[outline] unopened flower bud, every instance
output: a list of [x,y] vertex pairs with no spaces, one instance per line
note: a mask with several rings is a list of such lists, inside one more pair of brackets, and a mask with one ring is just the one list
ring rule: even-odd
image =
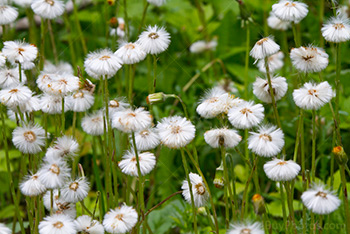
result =
[[348,157],[344,150],[342,146],[338,146],[334,147],[332,151],[335,157],[335,158],[339,164],[344,165],[347,163],[348,159]]
[[265,206],[264,199],[260,194],[256,194],[252,197],[253,207],[254,205],[254,210],[257,215],[261,215],[261,214],[265,213],[266,209],[265,211]]
[[152,104],[161,103],[165,101],[166,97],[166,95],[162,92],[157,93],[149,94],[147,97],[147,102],[148,104]]
[[207,214],[205,207],[199,207],[197,211],[197,213],[202,215],[206,216]]
[[109,23],[110,27],[115,28],[117,28],[119,24],[118,21],[119,20],[115,17],[112,17],[109,21]]
[[115,0],[107,0],[107,3],[111,6],[113,6],[115,4]]
[[221,162],[221,164],[216,170],[215,177],[213,182],[216,188],[222,189],[224,186],[224,174],[223,165]]

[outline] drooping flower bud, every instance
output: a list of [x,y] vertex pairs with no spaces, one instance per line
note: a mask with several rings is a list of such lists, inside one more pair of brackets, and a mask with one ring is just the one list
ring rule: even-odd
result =
[[166,97],[166,95],[162,92],[158,92],[160,93],[156,93],[150,94],[148,95],[146,100],[148,104],[152,104],[161,103],[165,101]]
[[266,212],[265,207],[264,199],[260,194],[256,194],[252,197],[253,207],[254,205],[254,210],[257,215],[260,215]]
[[345,165],[347,163],[348,159],[348,157],[342,146],[337,146],[335,147],[334,147],[332,151],[335,157],[335,158],[340,165]]
[[216,169],[215,177],[213,182],[216,188],[222,189],[224,186],[225,181],[224,180],[224,171],[223,164],[221,161],[221,165]]

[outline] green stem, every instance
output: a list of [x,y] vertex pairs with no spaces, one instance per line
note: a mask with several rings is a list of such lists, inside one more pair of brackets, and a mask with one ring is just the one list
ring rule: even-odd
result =
[[296,136],[294,152],[293,160],[296,162],[297,162],[297,157],[299,148],[300,140],[301,131],[304,120],[303,117],[303,113],[304,113],[303,109],[300,109],[299,120],[297,132]]
[[62,109],[61,116],[62,126],[61,124],[62,129],[62,133],[64,136],[65,132],[65,99],[63,95],[62,100]]
[[53,54],[54,55],[55,63],[58,64],[58,56],[56,46],[54,33],[52,27],[51,20],[49,19],[47,20],[48,26],[49,34],[51,42]]
[[5,153],[6,165],[7,171],[10,187],[11,194],[14,204],[15,208],[15,212],[16,218],[17,218],[20,225],[21,231],[22,234],[26,234],[23,223],[23,219],[20,213],[19,201],[17,200],[17,196],[16,196],[14,184],[11,170],[9,154],[7,134],[6,135],[7,129],[5,122],[5,118],[4,109],[2,105],[0,107],[1,109],[0,114],[1,112],[2,129],[3,137],[3,141]]
[[150,93],[155,93],[156,88],[157,72],[157,61],[158,59],[156,55],[153,55],[153,85],[152,92]]
[[[225,214],[226,228],[230,227],[229,226],[229,219],[230,221],[229,212],[230,205],[228,202],[228,195],[229,187],[230,183],[228,175],[228,170],[226,160],[226,151],[224,146],[221,146],[221,155],[223,163],[224,171],[224,192],[225,210]],[[231,201],[232,200],[232,196],[230,196]]]
[[297,33],[297,30],[296,25],[293,21],[292,23],[292,27],[294,39],[295,45],[297,48],[300,47],[299,37]]
[[46,39],[45,41],[46,35],[46,27],[45,20],[43,19],[41,19],[41,39],[40,60],[39,65],[40,63],[40,70],[42,70],[44,66],[45,60],[45,45]]
[[18,63],[19,73],[19,82],[22,83],[22,68],[21,70],[22,64],[20,63]]
[[[341,63],[341,45],[342,44],[338,43],[336,45],[336,72],[335,83],[336,89],[335,108],[335,112],[337,123],[337,129],[336,127],[337,135],[340,136],[340,123],[339,108],[340,90],[341,85],[340,81]],[[341,142],[341,137],[340,140]],[[339,141],[338,144],[340,143]]]
[[84,54],[88,54],[86,53],[88,52],[85,40],[81,26],[79,21],[78,14],[78,8],[77,10],[76,0],[73,0],[73,13],[76,27],[78,32],[79,38],[80,39]]
[[245,99],[248,99],[248,94],[249,76],[249,63],[250,45],[250,28],[249,24],[247,24],[246,29],[246,41],[245,62],[244,79],[244,95]]
[[311,170],[312,176],[312,181],[315,181],[316,175],[316,167],[315,163],[316,159],[316,111],[314,110],[312,110],[312,166]]
[[345,213],[346,222],[346,227],[347,233],[350,233],[350,211],[348,198],[348,194],[347,190],[346,183],[345,166],[341,164],[340,169],[342,185],[343,198]]
[[283,220],[285,227],[286,233],[288,233],[288,225],[286,211],[285,203],[286,199],[285,201],[285,196],[283,187],[283,183],[281,181],[280,184],[280,190],[281,202],[282,206]]
[[196,234],[198,233],[197,226],[197,209],[194,202],[194,198],[192,188],[191,179],[190,181],[188,166],[185,154],[183,148],[181,148],[181,152],[183,164],[186,176],[186,180],[187,180],[190,193],[191,199],[192,210],[193,214],[194,232]]
[[297,231],[296,226],[294,213],[293,200],[293,194],[292,190],[290,186],[291,184],[289,182],[285,182],[284,185],[286,189],[287,195],[287,203],[289,211],[289,216],[292,222],[294,233],[297,234]]
[[144,26],[147,13],[147,10],[149,6],[149,2],[146,0],[144,0],[144,7],[142,16],[140,25],[138,31],[139,35],[140,34],[143,26]]
[[125,29],[127,38],[127,42],[130,37],[130,31],[128,15],[127,10],[127,0],[124,0],[124,11],[125,25]]
[[241,220],[243,220],[244,219],[245,211],[247,200],[248,191],[250,183],[252,179],[257,166],[257,157],[254,161],[254,163],[250,174],[246,182],[243,194],[242,202],[241,213]]
[[134,84],[134,80],[135,76],[134,75],[135,65],[130,65],[129,68],[129,102],[131,106],[133,103],[133,94]]

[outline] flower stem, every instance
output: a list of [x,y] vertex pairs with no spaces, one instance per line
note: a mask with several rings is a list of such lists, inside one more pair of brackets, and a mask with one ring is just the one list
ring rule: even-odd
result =
[[346,221],[346,227],[347,233],[350,233],[350,211],[348,198],[348,194],[346,184],[347,180],[346,182],[345,167],[345,165],[341,165],[340,168],[341,177],[342,185],[343,198],[344,204],[345,213]]
[[[340,134],[340,125],[339,108],[340,90],[340,80],[341,62],[341,45],[342,44],[338,43],[336,45],[336,72],[335,83],[336,89],[335,108],[335,113],[337,124],[336,132],[338,136],[342,136]],[[340,140],[341,142],[341,137]],[[339,141],[338,144],[340,143]]]
[[[230,183],[228,175],[228,170],[226,160],[226,151],[224,146],[221,146],[221,155],[223,163],[224,171],[224,191],[225,209],[225,214],[226,228],[230,227],[229,226],[229,221],[230,219],[229,214],[229,210],[230,206],[228,202],[228,195],[229,187]],[[232,200],[232,196],[230,196],[231,201]]]
[[73,12],[75,23],[78,33],[80,39],[84,54],[87,54],[88,50],[87,49],[85,40],[81,26],[79,20],[78,15],[78,11],[76,3],[76,0],[73,0]]
[[133,95],[134,81],[135,75],[134,77],[135,71],[135,65],[130,65],[129,68],[129,91],[128,89],[129,93],[129,102],[131,106],[133,103]]
[[149,6],[149,2],[146,0],[144,0],[144,7],[142,16],[140,25],[139,26],[138,32],[140,35],[143,26],[144,26],[147,13],[147,10]]
[[158,59],[156,55],[153,55],[153,77],[154,75],[153,80],[153,85],[152,92],[150,93],[155,93],[156,87],[157,71],[157,63]]
[[62,127],[61,125],[62,129],[62,133],[64,136],[65,132],[65,99],[66,98],[62,97],[62,110],[61,115]]
[[191,198],[191,202],[193,215],[194,231],[195,234],[199,233],[198,232],[197,227],[197,209],[194,202],[194,198],[192,188],[191,179],[190,181],[188,166],[185,154],[183,148],[181,148],[181,152],[183,164],[186,176],[186,181],[187,179],[190,194]]
[[316,111],[314,110],[312,110],[312,166],[311,170],[312,176],[312,181],[315,181],[316,175],[316,156]]
[[252,179],[257,166],[258,157],[254,161],[254,163],[250,174],[246,182],[245,188],[244,189],[242,201],[241,214],[241,218],[243,221],[244,217],[245,211],[247,200],[247,195],[249,186]]
[[22,83],[22,69],[21,68],[22,64],[20,63],[18,63],[19,75],[19,82]]
[[300,47],[299,37],[297,33],[297,30],[296,25],[293,21],[292,23],[292,27],[294,39],[295,45],[297,48]]
[[280,183],[280,190],[281,202],[282,206],[283,220],[285,227],[286,231],[289,230],[288,227],[287,217],[286,213],[285,200],[285,196],[283,187],[283,183],[281,181]]
[[49,20],[47,20],[49,33],[52,47],[53,55],[54,55],[55,63],[58,64],[58,56],[56,46],[54,33],[52,27],[51,20],[47,19]]
[[250,29],[249,22],[246,26],[246,41],[245,62],[244,79],[244,95],[245,99],[248,99],[248,93],[249,75],[249,62],[250,44]]

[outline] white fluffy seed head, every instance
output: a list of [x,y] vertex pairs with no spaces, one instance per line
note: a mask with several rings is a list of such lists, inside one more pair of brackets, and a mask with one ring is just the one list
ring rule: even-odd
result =
[[237,223],[231,224],[230,228],[227,233],[228,234],[263,234],[265,233],[263,229],[261,224],[257,222],[253,223],[249,222],[244,222],[242,223]]
[[99,136],[104,134],[104,120],[103,111],[96,111],[98,112],[88,115],[87,115],[82,119],[82,123],[81,125],[83,130],[88,134],[95,136]]
[[194,54],[201,53],[207,51],[215,51],[217,46],[218,45],[217,40],[213,40],[208,42],[201,40],[202,41],[197,41],[192,44],[189,49],[191,53],[196,53]]
[[20,63],[22,64],[28,62],[33,62],[36,58],[38,54],[38,50],[36,46],[32,44],[28,44],[28,43],[21,41],[4,41],[4,46],[2,50],[2,53],[6,56],[7,60],[13,64]]
[[273,37],[266,37],[261,39],[260,39],[254,46],[250,52],[250,56],[257,60],[259,59],[263,59],[278,52],[280,50],[280,46],[271,38]]
[[61,188],[69,177],[70,177],[70,169],[67,164],[63,159],[50,157],[50,158],[45,157],[43,165],[41,167],[38,172],[37,171],[39,181],[48,189]]
[[237,107],[234,107],[229,110],[228,114],[228,118],[230,122],[235,128],[242,129],[249,129],[256,126],[260,124],[264,117],[264,109],[263,105],[259,104],[255,104],[251,101],[252,102],[245,102]]
[[272,6],[272,11],[280,20],[298,23],[304,18],[307,16],[308,12],[308,6],[304,3],[298,1],[286,0],[280,0],[279,2],[273,5]]
[[33,93],[27,86],[19,85],[17,86],[12,86],[8,88],[0,90],[0,102],[10,108],[16,108],[21,104],[25,103],[26,102],[31,98]]
[[310,82],[306,83],[300,88],[293,91],[293,97],[295,104],[299,107],[303,109],[312,110],[316,110],[320,108],[327,103],[334,97],[334,93],[332,88],[327,81],[325,81],[318,84],[317,84]]
[[330,18],[323,26],[321,30],[322,34],[326,41],[337,43],[344,42],[350,40],[350,20],[344,15],[338,15],[338,16]]
[[[198,174],[192,173],[189,174],[189,175],[191,186],[192,194],[193,192],[194,203],[196,207],[200,207],[205,206],[209,198],[209,195],[208,190],[205,185],[202,178]],[[184,180],[181,187],[182,191],[183,189],[182,194],[184,198],[188,203],[192,204],[190,190],[189,185],[187,180]]]
[[222,146],[226,148],[233,148],[237,146],[242,139],[242,137],[238,134],[236,130],[230,129],[226,128],[214,129],[205,132],[204,137],[205,140],[207,144],[214,148],[219,148]]
[[324,185],[320,185],[314,184],[310,189],[306,191],[302,194],[301,199],[304,205],[312,212],[316,214],[323,215],[329,214],[335,211],[339,207],[341,203],[340,199],[336,196],[334,191],[330,191],[326,189]]
[[64,13],[65,9],[65,5],[63,1],[59,0],[33,0],[31,7],[35,14],[36,14],[43,18],[48,19],[52,19],[56,18],[60,16]]
[[170,148],[174,148],[175,149],[183,147],[190,143],[194,139],[196,130],[194,125],[190,121],[185,118],[178,116],[174,116],[172,117],[167,117],[162,119],[157,125],[157,131],[161,140],[161,144],[162,144]]
[[7,5],[1,5],[0,8],[0,25],[5,25],[9,24],[13,22],[17,19],[18,15],[18,13],[17,9],[11,6]]
[[62,214],[53,214],[53,215],[45,217],[44,220],[39,223],[39,234],[49,234],[47,233],[54,234],[76,234],[77,232],[76,227],[72,218],[66,215]]
[[87,177],[83,177],[73,181],[73,180],[67,182],[61,190],[61,196],[64,201],[71,203],[76,203],[83,200],[87,196],[90,189],[89,183],[86,178]]
[[152,115],[150,115],[149,111],[147,111],[143,108],[142,107],[134,110],[132,109],[127,109],[120,111],[114,113],[112,117],[112,126],[123,132],[128,133],[136,132],[141,131],[150,127],[152,123],[153,119]]
[[12,233],[11,229],[6,226],[4,225],[6,224],[0,223],[0,233],[3,234],[12,234]]
[[[123,173],[132,176],[138,176],[139,174],[138,175],[137,161],[135,151],[131,150],[125,152],[123,156],[121,161],[118,164]],[[140,169],[141,173],[143,176],[151,172],[155,166],[156,164],[156,158],[153,153],[149,152],[138,152],[139,161],[140,165]]]
[[292,62],[293,66],[300,71],[308,73],[317,72],[319,72],[323,70],[327,67],[329,62],[328,57],[329,57],[327,53],[322,49],[317,47],[311,46],[307,47],[292,48],[290,55]]
[[199,104],[196,109],[197,113],[202,117],[207,119],[216,117],[220,112],[220,108],[218,108],[219,106],[220,101],[219,97],[224,94],[226,94],[226,92],[218,87],[214,87],[214,88],[207,90],[201,99],[200,103]]
[[[58,114],[62,113],[62,97],[48,94],[44,93],[41,97],[40,99],[40,103],[41,109],[44,113],[53,114]],[[67,100],[66,102],[66,97],[64,97],[64,112],[66,112],[69,110],[69,106]]]
[[[283,58],[284,60],[284,56],[283,52],[280,51],[268,57],[267,62],[268,60],[269,71],[270,73],[274,73],[275,71],[280,69],[283,67],[284,63]],[[266,73],[265,59],[262,59],[258,61],[257,66],[260,72]]]
[[105,77],[110,78],[116,74],[118,70],[122,67],[122,62],[120,58],[109,49],[102,49],[104,50],[99,50],[94,52],[90,52],[87,56],[84,62],[84,66],[87,72],[94,78],[101,78],[102,75],[105,79]]
[[250,132],[250,136],[248,139],[248,148],[254,152],[256,154],[263,157],[271,157],[275,156],[280,153],[284,145],[284,135],[281,129],[280,129],[275,126],[270,126],[267,125],[259,127],[258,132]]
[[125,233],[130,231],[136,224],[138,219],[138,215],[135,209],[130,206],[124,205],[121,206],[111,210],[105,214],[103,221],[103,225],[106,231],[110,233]]
[[91,108],[94,103],[94,95],[88,91],[86,90],[79,90],[67,97],[67,105],[70,107],[68,108],[74,112],[84,112]]
[[149,128],[136,133],[135,135],[136,147],[138,150],[143,151],[150,150],[156,148],[160,143],[160,138],[157,131],[153,128]]
[[26,83],[27,79],[27,78],[23,70],[22,71],[22,81],[20,84],[19,69],[17,68],[4,68],[0,70],[0,87],[3,88],[15,87],[20,85],[24,85]]
[[291,160],[286,161],[286,160],[274,158],[274,159],[265,163],[263,168],[268,178],[274,181],[288,181],[292,180],[299,174],[301,167],[295,162]]
[[[58,214],[62,214],[67,215],[73,219],[76,217],[76,208],[75,204],[74,204],[64,201],[60,195],[59,191],[58,189],[54,189],[53,191],[52,189],[53,204],[52,209],[54,213]],[[43,198],[43,202],[46,209],[46,210],[51,211],[51,191],[47,191],[44,195]]]
[[76,226],[78,232],[80,232],[90,234],[104,234],[104,230],[103,226],[100,222],[96,220],[92,220],[92,219],[90,216],[86,215],[81,215],[83,216],[79,216],[74,222]]
[[169,47],[170,41],[170,34],[163,27],[159,27],[156,25],[154,26],[147,26],[149,27],[145,31],[141,33],[137,42],[141,46],[142,50],[146,52],[148,54],[158,54],[163,52]]
[[123,42],[119,48],[115,53],[121,60],[124,64],[133,64],[138,63],[146,58],[146,53],[139,44],[140,43]]
[[20,184],[20,189],[23,195],[24,194],[26,196],[31,196],[29,197],[37,196],[45,192],[46,191],[46,187],[39,181],[38,176],[37,174],[28,174],[28,175],[24,177]]
[[[272,101],[270,88],[267,80],[259,77],[257,77],[255,82],[253,84],[253,92],[256,97],[260,100],[266,103],[271,103]],[[288,85],[286,81],[286,78],[282,77],[273,77],[271,80],[271,84],[274,94],[275,101],[277,101],[284,97],[287,91],[288,87]]]
[[31,5],[33,1],[34,0],[13,0],[15,4],[21,7],[26,7],[26,8],[31,6]]
[[278,30],[285,31],[289,28],[291,27],[291,23],[287,21],[284,21],[279,18],[272,12],[270,12],[270,14],[268,18],[267,19],[268,26],[273,29]]
[[42,147],[45,146],[45,130],[41,127],[38,125],[33,125],[29,124],[21,127],[17,127],[13,132],[13,137],[12,139],[13,143],[17,149],[23,153],[30,154],[34,154],[38,153],[42,151]]

